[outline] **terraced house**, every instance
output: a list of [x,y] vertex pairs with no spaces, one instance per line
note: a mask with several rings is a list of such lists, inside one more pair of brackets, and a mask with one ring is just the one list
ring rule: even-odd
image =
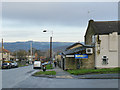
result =
[[119,27],[120,25],[120,21],[96,21],[90,20],[88,26],[85,36],[85,44],[88,45],[94,45],[94,52],[95,52],[94,56],[93,60],[94,58],[95,63],[94,67],[97,68],[111,68],[118,67],[118,62],[120,59],[120,31]]

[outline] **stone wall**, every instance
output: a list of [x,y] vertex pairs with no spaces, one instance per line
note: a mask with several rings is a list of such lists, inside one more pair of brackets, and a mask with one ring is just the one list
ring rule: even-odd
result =
[[[88,59],[81,59],[82,63],[80,68],[85,69],[94,69],[95,64],[94,60],[95,62],[94,57],[94,52],[93,50],[93,54],[88,55]],[[84,52],[81,54],[85,54],[85,50]]]
[[65,58],[65,69],[77,69],[77,60],[74,58]]
[[[95,64],[94,59],[94,53],[90,55],[88,55],[88,59],[81,59],[69,58],[65,58],[65,69],[79,69],[78,66],[80,66],[80,69],[94,69]],[[82,53],[85,54],[85,51]]]
[[88,45],[92,45],[92,35],[94,35],[94,31],[92,27],[90,26],[88,29],[90,30],[87,30],[87,32],[85,36],[85,44]]

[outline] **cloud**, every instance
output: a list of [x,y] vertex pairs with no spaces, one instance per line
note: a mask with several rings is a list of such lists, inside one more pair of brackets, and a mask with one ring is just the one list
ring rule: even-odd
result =
[[[19,20],[22,24],[22,22],[27,23],[36,24],[36,25],[53,24],[63,25],[76,26],[85,25],[86,21],[90,19],[91,18],[102,20],[106,19],[110,20],[111,19],[117,18],[117,12],[116,14],[117,8],[117,3],[98,3],[76,3],[78,2],[72,3],[42,3],[44,2],[36,3],[28,3],[30,2],[24,3],[10,3],[4,2],[3,5],[3,20],[4,18]],[[109,17],[109,18],[106,17],[110,16]],[[110,10],[113,9],[115,10]]]
[[[97,3],[99,2],[84,2],[86,3],[80,2],[45,2],[47,3],[41,2],[3,2],[2,5],[2,22],[3,32],[2,30],[3,35],[6,39],[6,41],[26,40],[32,39],[37,40],[44,41],[49,39],[47,38],[51,35],[49,34],[43,34],[41,31],[46,28],[46,29],[55,31],[54,32],[54,40],[57,41],[84,41],[84,36],[88,23],[89,20],[92,19],[101,21],[112,20],[117,20],[118,18],[118,3],[110,2],[105,3],[105,2]],[[39,39],[39,38],[43,38],[44,39]]]

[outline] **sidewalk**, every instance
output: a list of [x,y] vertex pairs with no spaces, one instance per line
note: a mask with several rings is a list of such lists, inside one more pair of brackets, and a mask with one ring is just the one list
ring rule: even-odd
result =
[[72,75],[67,72],[63,70],[58,67],[57,66],[54,70],[56,71],[56,78],[73,78]]
[[120,79],[120,75],[116,73],[112,74],[94,74],[80,75],[74,75],[74,78],[83,79]]
[[[57,67],[53,69],[49,69],[45,71],[56,71],[56,75],[41,75],[38,77],[45,77],[52,78],[56,78],[69,79],[120,79],[120,75],[115,73],[116,74],[93,74],[79,75],[72,75],[67,72],[68,71],[65,71],[58,67]],[[42,71],[41,69],[40,71]]]
[[93,74],[79,75],[72,75],[68,73],[68,72],[63,70],[58,67],[57,66],[54,70],[56,71],[56,78],[70,78],[83,79],[120,79],[120,75],[118,73],[108,74]]

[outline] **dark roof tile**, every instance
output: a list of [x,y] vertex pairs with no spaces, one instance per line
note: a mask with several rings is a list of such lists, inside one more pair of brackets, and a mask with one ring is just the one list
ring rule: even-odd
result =
[[92,25],[93,25],[95,32],[95,34],[108,34],[114,32],[118,32],[119,35],[120,33],[120,21],[93,21]]

